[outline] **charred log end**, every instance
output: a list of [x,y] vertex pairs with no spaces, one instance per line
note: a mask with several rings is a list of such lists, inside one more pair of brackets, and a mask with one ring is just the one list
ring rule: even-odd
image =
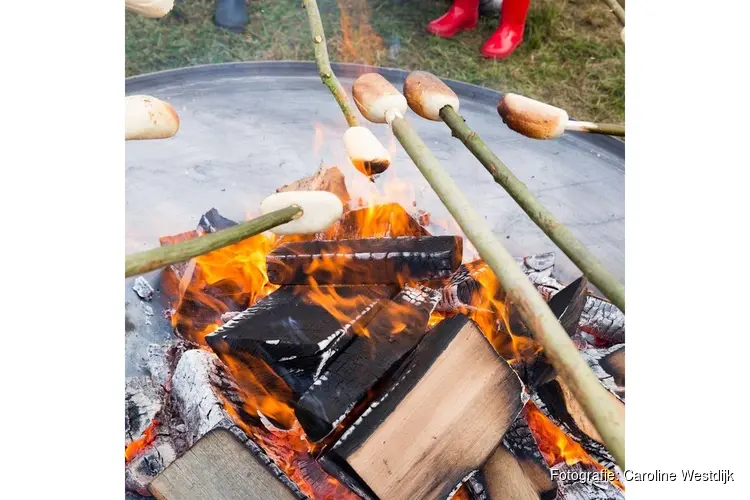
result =
[[470,472],[480,466],[492,452],[522,408],[522,384],[505,360],[499,357],[476,325],[463,315],[443,320],[424,339],[393,376],[389,391],[373,403],[321,460],[325,468],[333,474],[342,474],[349,470],[348,480],[360,483],[362,489],[370,489],[380,498],[402,500],[445,496]]
[[307,435],[314,442],[336,439],[332,434],[345,419],[351,419],[357,411],[361,411],[368,398],[374,397],[373,388],[397,367],[402,359],[415,347],[425,334],[431,314],[434,310],[440,297],[440,292],[423,286],[416,288],[407,285],[393,300],[386,303],[366,326],[359,325],[357,334],[350,344],[338,353],[328,367],[299,400],[295,406],[296,415]]

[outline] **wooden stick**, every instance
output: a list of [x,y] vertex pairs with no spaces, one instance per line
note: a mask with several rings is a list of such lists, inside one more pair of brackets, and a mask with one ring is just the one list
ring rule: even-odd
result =
[[[624,469],[624,409],[612,401],[611,395],[601,384],[596,376],[580,355],[574,344],[542,297],[520,269],[516,261],[492,232],[485,220],[477,213],[434,155],[416,133],[399,109],[386,110],[385,116],[396,137],[484,260],[496,275],[510,301],[516,305],[522,318],[544,350],[545,354],[568,386],[596,428],[619,465]],[[383,78],[379,86],[369,85],[365,92],[358,93],[356,80],[353,91],[358,108],[368,112],[376,108],[380,100],[392,93],[392,85]]]
[[464,119],[458,112],[460,104],[457,95],[441,80],[428,72],[414,71],[407,76],[404,86],[404,94],[411,109],[417,114],[424,118],[435,121],[443,121],[452,132],[452,135],[460,140],[482,164],[493,177],[496,182],[501,185],[526,213],[578,267],[590,281],[602,291],[620,310],[624,312],[625,292],[623,286],[573,234],[569,229],[562,224],[536,199],[528,188],[510,170],[466,123]]
[[625,11],[623,7],[619,3],[617,0],[604,0],[610,9],[616,16],[622,25],[625,26]]
[[236,243],[267,230],[301,217],[303,213],[302,209],[297,205],[292,205],[226,229],[197,238],[173,244],[126,256],[125,263],[125,278],[130,277],[184,261]]
[[325,35],[320,14],[316,0],[303,0],[303,5],[306,10],[310,28],[313,36],[315,58],[321,79],[328,88],[339,105],[349,126],[352,127],[358,126],[358,122],[355,113],[344,88],[335,75],[330,65]]
[[463,118],[450,106],[445,106],[440,111],[440,115],[455,137],[459,139],[474,155],[492,176],[496,183],[500,184],[524,211],[536,224],[571,260],[596,287],[624,313],[625,307],[625,288],[572,233],[566,226],[559,222],[549,210],[537,200],[531,192],[494,153],[473,130],[468,127]]
[[625,126],[619,124],[599,123],[569,120],[564,128],[568,131],[576,131],[624,137],[625,135]]
[[161,18],[171,11],[174,5],[174,0],[125,0],[125,6],[127,10],[148,18]]

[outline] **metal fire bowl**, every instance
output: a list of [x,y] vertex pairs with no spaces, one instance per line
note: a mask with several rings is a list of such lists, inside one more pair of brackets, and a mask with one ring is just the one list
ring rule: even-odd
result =
[[[280,186],[311,174],[322,163],[339,166],[350,184],[363,177],[352,168],[345,154],[342,136],[347,127],[340,110],[319,77],[315,64],[303,62],[253,62],[192,67],[126,78],[126,94],[148,94],[171,103],[182,121],[177,135],[169,140],[127,142],[126,149],[126,253],[157,247],[159,237],[194,229],[201,214],[214,206],[225,216],[238,220],[257,214],[260,201]],[[576,235],[620,280],[624,281],[624,142],[610,137],[571,133],[551,142],[528,139],[506,128],[495,110],[501,93],[469,84],[445,80],[461,99],[461,112],[467,122],[552,213]],[[515,203],[443,123],[426,121],[409,111],[407,118],[514,257],[555,250],[557,254],[556,277],[567,282],[581,273]],[[394,175],[414,189],[417,207],[430,212],[432,220],[450,220],[450,215],[400,145],[395,144],[392,167],[376,182],[382,186]],[[356,77],[365,72],[378,71],[400,89],[406,76],[406,71],[334,63],[333,69],[348,90]],[[394,143],[388,126],[370,124],[362,120],[386,146]],[[126,297],[133,307],[138,303],[130,288],[133,280],[126,280]],[[161,310],[155,310],[155,317],[148,323],[157,323]],[[155,284],[156,272],[145,277]]]

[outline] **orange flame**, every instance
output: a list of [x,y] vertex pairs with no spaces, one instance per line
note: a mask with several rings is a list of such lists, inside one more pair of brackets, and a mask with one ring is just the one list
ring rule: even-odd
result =
[[[600,470],[605,469],[587,453],[580,444],[567,435],[563,430],[558,427],[532,403],[528,402],[524,409],[524,414],[530,429],[536,440],[539,448],[547,463],[551,467],[564,462],[570,466],[580,463],[594,467]],[[625,487],[616,479],[613,483],[621,489]]]
[[125,462],[127,463],[131,460],[156,439],[157,435],[157,428],[159,424],[159,420],[154,419],[148,427],[144,430],[143,434],[140,438],[129,443],[125,448]]
[[369,65],[379,65],[385,54],[385,48],[382,38],[377,34],[369,23],[370,15],[370,8],[367,0],[337,0],[340,13],[340,21],[342,33],[342,39],[338,48],[339,59],[345,62],[354,62]]

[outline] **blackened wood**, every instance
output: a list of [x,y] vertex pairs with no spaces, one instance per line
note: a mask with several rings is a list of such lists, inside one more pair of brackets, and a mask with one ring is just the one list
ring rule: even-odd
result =
[[549,306],[569,335],[574,335],[577,331],[579,322],[587,300],[587,296],[588,280],[583,276],[581,276],[547,301]]
[[[451,276],[450,280],[443,289],[443,297],[438,307],[439,311],[453,313],[465,311],[477,306],[478,299],[481,297],[482,287],[480,276],[484,273],[492,272],[484,261],[480,259],[463,265]],[[522,270],[533,283],[542,282],[550,277],[554,267],[555,253],[545,253],[543,254],[533,254],[529,256],[516,259]],[[493,276],[491,280],[497,280]]]
[[581,330],[595,337],[601,344],[609,346],[620,344],[625,342],[625,315],[614,304],[594,296],[589,296],[582,314],[581,321],[579,326]]
[[237,225],[238,223],[224,217],[218,212],[216,208],[212,208],[202,216],[199,222],[199,228],[208,233],[213,233]]
[[400,500],[445,498],[460,481],[480,466],[492,452],[523,406],[523,390],[521,382],[505,360],[500,358],[476,325],[465,316],[459,315],[444,320],[431,330],[392,376],[389,390],[370,404],[368,408],[321,459],[323,466],[334,474],[350,473],[350,480],[358,482],[371,490],[381,499]]
[[613,457],[603,444],[582,432],[575,426],[571,427],[568,423],[562,420],[546,406],[545,402],[540,398],[538,394],[532,394],[532,402],[554,425],[558,427],[576,442],[580,444],[584,451],[590,455],[592,459],[598,463],[603,467],[614,470],[618,467]]
[[370,390],[406,355],[416,346],[427,330],[429,319],[440,297],[440,292],[423,286],[416,288],[407,285],[393,300],[385,304],[356,336],[348,346],[339,353],[322,374],[298,401],[295,410],[297,417],[310,439],[316,442],[321,441],[336,429],[337,425],[362,403]]
[[311,277],[319,285],[332,285],[397,284],[412,280],[425,280],[448,277],[459,267],[462,256],[462,241],[460,237],[447,236],[429,237],[373,238],[350,240],[333,240],[298,242],[280,245],[266,257],[269,282],[276,284],[308,284]]
[[[571,466],[561,463],[553,467],[553,478],[555,478],[559,486],[558,499],[563,500],[624,500],[624,493],[612,482],[604,478],[602,472],[590,465],[586,465],[582,463],[578,463]],[[597,480],[582,481],[578,478],[585,474],[589,474]]]
[[582,351],[582,355],[604,386],[608,389],[620,399],[625,401],[625,345],[621,344],[607,348],[596,348],[586,349]]
[[183,455],[172,463],[151,482],[150,489],[153,495],[160,500],[200,500],[211,499],[234,500],[293,500],[297,498],[293,493],[266,469],[230,431],[219,428],[209,432],[204,436]]
[[[355,338],[355,329],[364,327],[395,291],[389,287],[322,287],[316,291],[306,286],[283,286],[235,317],[205,338],[207,342],[220,357],[231,356],[245,364],[250,363],[256,366],[260,360],[286,381],[296,396],[302,394],[336,354]],[[322,295],[338,297],[335,316],[313,299]]]
[[524,499],[533,500],[553,500],[557,493],[557,484],[551,480],[550,470],[526,421],[521,413],[503,438],[502,442],[481,469],[487,488],[488,497],[492,500],[520,500]]

